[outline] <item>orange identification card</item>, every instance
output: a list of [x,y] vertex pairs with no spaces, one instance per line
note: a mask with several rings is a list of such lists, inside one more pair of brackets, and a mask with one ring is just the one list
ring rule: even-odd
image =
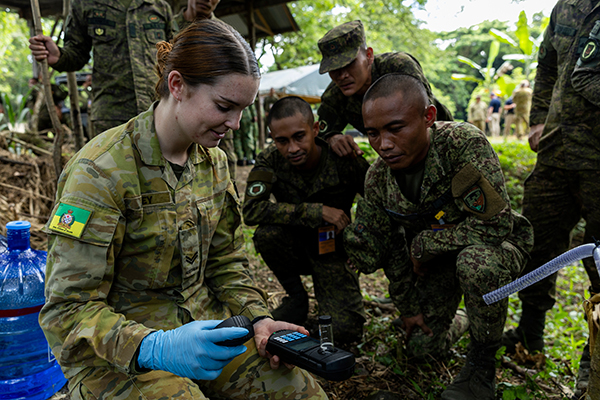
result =
[[335,225],[329,225],[318,228],[318,232],[319,250],[319,255],[327,254],[335,251]]

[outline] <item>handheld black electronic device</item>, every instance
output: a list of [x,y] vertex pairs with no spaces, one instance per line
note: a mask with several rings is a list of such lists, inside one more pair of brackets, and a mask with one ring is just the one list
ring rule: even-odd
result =
[[270,336],[266,346],[266,350],[273,355],[279,356],[282,361],[299,367],[332,381],[341,381],[349,378],[353,375],[355,364],[355,358],[353,354],[347,351],[335,347],[332,351],[325,351],[321,350],[319,341],[315,339],[298,332],[290,330],[281,330],[275,332]]
[[239,327],[244,328],[248,330],[248,334],[240,338],[235,339],[231,339],[215,343],[215,344],[224,346],[233,347],[238,346],[243,344],[251,338],[254,337],[254,330],[252,322],[245,316],[241,315],[237,315],[229,318],[223,321],[213,329],[218,329],[232,327]]

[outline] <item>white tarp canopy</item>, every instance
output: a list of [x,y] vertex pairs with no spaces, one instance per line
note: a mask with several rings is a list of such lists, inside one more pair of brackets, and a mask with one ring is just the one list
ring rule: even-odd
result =
[[265,96],[273,87],[278,94],[295,95],[306,98],[314,98],[319,99],[331,81],[329,74],[318,74],[319,64],[312,65],[270,72],[263,74],[260,82],[259,93]]

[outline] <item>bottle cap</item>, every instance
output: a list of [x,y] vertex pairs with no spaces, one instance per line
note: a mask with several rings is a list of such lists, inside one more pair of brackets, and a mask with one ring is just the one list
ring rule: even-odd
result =
[[7,244],[9,250],[27,250],[30,246],[30,231],[31,223],[27,221],[12,221],[6,224],[7,232]]
[[327,324],[331,324],[332,322],[332,317],[329,315],[321,315],[323,316],[319,316],[318,321],[319,324],[322,325]]
[[6,224],[7,231],[8,230],[29,230],[31,227],[31,223],[27,221],[12,221]]

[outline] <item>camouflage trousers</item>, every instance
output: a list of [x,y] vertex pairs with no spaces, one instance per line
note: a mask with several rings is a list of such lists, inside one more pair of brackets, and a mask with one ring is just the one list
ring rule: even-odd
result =
[[[571,231],[583,217],[586,222],[584,243],[594,243],[593,237],[600,240],[600,209],[597,204],[600,197],[600,171],[570,171],[537,163],[531,175],[526,179],[523,206],[523,214],[533,224],[535,241],[530,261],[522,274],[528,273],[569,250]],[[543,311],[551,309],[555,302],[556,284],[557,274],[553,274],[539,282],[520,291],[519,296],[523,304]],[[591,282],[591,290],[596,293],[600,293],[600,279],[592,257],[587,257],[583,263]]]
[[72,400],[93,400],[97,399],[118,400],[183,399],[187,400],[216,399],[280,399],[285,400],[308,399],[323,400],[328,398],[314,377],[305,371],[298,368],[290,370],[283,366],[276,370],[272,370],[268,360],[259,356],[253,338],[246,343],[248,350],[228,364],[218,378],[212,381],[195,381],[162,371],[153,371],[145,374],[129,376],[107,368],[88,368],[70,380],[69,387]]
[[254,127],[252,123],[245,123],[240,125],[240,129],[233,132],[233,137],[235,152],[238,159],[245,159],[249,160],[254,159],[254,152],[256,147],[254,135]]
[[227,163],[229,168],[231,179],[235,181],[236,173],[236,168],[237,158],[235,154],[233,138],[233,134],[230,129],[226,134],[225,138],[220,141],[218,147],[226,153],[227,159]]
[[[416,287],[419,292],[419,303],[426,324],[434,333],[433,337],[428,337],[417,327],[406,346],[409,357],[421,359],[428,355],[444,358],[456,339],[454,331],[458,328],[454,319],[463,294],[465,303],[471,337],[480,343],[488,343],[497,341],[501,338],[507,314],[508,298],[488,306],[484,301],[482,296],[514,280],[522,269],[526,261],[524,254],[519,249],[508,242],[504,242],[501,246],[474,245],[465,248],[457,254],[449,254],[435,258],[424,265],[429,269],[425,276],[417,278]],[[394,277],[386,270],[389,279],[393,283]],[[393,300],[393,286],[389,290]]]
[[515,134],[519,140],[522,136],[523,136],[527,137],[529,133],[529,115],[527,114],[516,114],[515,117]]
[[256,230],[253,238],[255,246],[267,265],[273,272],[288,293],[297,289],[304,290],[300,275],[312,275],[315,295],[319,309],[319,314],[332,316],[334,335],[337,342],[351,342],[362,339],[363,324],[366,320],[358,278],[357,274],[350,270],[347,263],[348,257],[343,250],[342,235],[337,235],[336,249],[334,253],[319,255],[316,249],[317,245],[317,231],[308,228],[277,225],[259,225]]

